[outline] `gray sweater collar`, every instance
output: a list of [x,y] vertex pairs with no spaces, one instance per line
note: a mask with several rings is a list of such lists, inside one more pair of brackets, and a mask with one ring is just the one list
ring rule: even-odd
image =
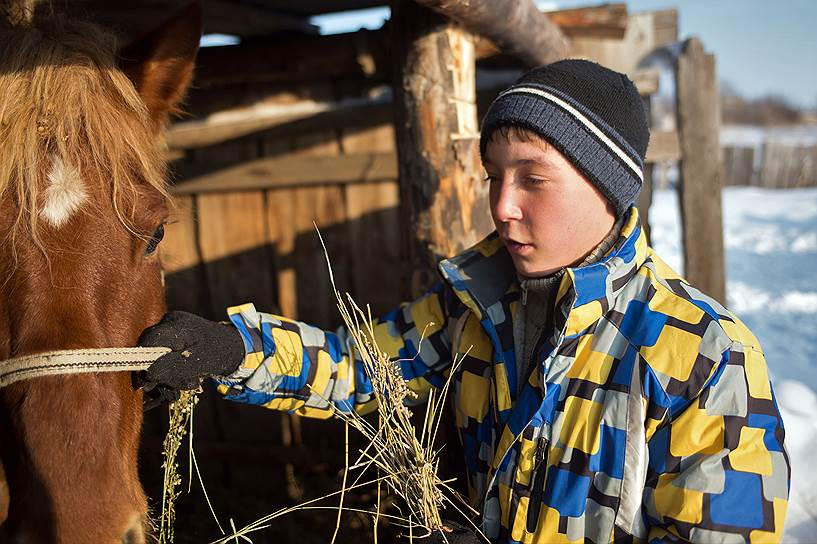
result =
[[[566,269],[563,268],[544,276],[534,277],[529,277],[518,274],[517,275],[522,294],[521,299],[522,306],[526,304],[529,292],[535,292],[547,295],[553,294],[557,291],[563,277]],[[614,245],[619,236],[623,222],[623,220],[619,219],[604,239],[575,267],[578,268],[596,263],[604,257]]]

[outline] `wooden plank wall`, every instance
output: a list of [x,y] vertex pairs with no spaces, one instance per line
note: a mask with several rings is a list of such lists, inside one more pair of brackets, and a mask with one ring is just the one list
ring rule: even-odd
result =
[[[259,310],[280,314],[330,329],[340,324],[322,250],[312,221],[319,227],[331,255],[335,279],[340,290],[350,292],[362,304],[369,303],[376,315],[396,305],[400,282],[397,168],[381,168],[374,159],[370,168],[360,169],[360,179],[321,183],[317,181],[304,184],[284,182],[270,188],[221,191],[183,192],[184,182],[175,185],[177,205],[161,246],[161,257],[165,266],[168,308],[192,311],[215,320],[225,320],[227,306],[252,301]],[[221,400],[211,389],[202,396],[196,411],[196,438],[200,465],[209,479],[231,483],[212,492],[223,514],[243,516],[245,522],[265,514],[272,506],[300,501],[304,492],[312,496],[333,491],[343,446],[342,426],[319,420],[302,421],[299,417]],[[352,157],[361,154],[376,158],[379,151],[393,150],[393,129],[389,124],[271,139],[249,137],[185,157],[202,171],[238,160],[264,160],[276,154],[284,160],[314,162],[318,171],[327,169],[321,159]],[[166,416],[158,410],[145,416],[145,459],[160,459]],[[196,508],[199,496],[180,501],[181,508]]]
[[746,185],[780,189],[817,186],[817,147],[775,142],[766,142],[761,148],[730,146],[723,148],[724,180],[726,186]]
[[[399,287],[399,236],[397,216],[398,190],[396,179],[371,181],[362,179],[357,182],[299,185],[289,184],[263,190],[215,191],[178,195],[176,208],[161,248],[166,274],[169,308],[191,311],[215,319],[224,319],[227,306],[252,301],[259,310],[274,312],[329,327],[338,324],[324,256],[313,223],[320,229],[330,253],[338,289],[352,293],[362,303],[371,303],[374,312],[384,311],[398,302],[393,298]],[[290,141],[263,142],[258,154],[266,155],[286,145],[288,158],[349,155],[393,150],[393,129],[389,124],[370,128],[352,130],[322,138],[315,135]]]
[[[305,175],[303,187],[293,183],[267,188],[211,192],[186,191],[179,199],[177,222],[169,226],[162,250],[167,267],[168,305],[221,320],[227,305],[253,301],[258,308],[327,326],[338,324],[322,254],[312,224],[313,219],[324,233],[335,267],[339,287],[381,312],[395,305],[401,273],[399,258],[398,188],[394,179],[367,180],[363,173],[357,184],[346,180],[323,183]],[[248,133],[229,141],[185,151],[183,158],[174,163],[181,176],[200,176],[209,172],[227,173],[226,167],[272,157],[315,157],[315,171],[332,171],[326,158],[395,151],[391,115],[371,114],[371,119],[354,118],[324,126],[318,122],[305,124],[306,130]],[[591,58],[635,76],[638,60],[655,47],[677,38],[677,15],[674,10],[630,15],[624,39],[576,39],[574,54]],[[307,97],[336,100],[369,92],[366,82],[311,81],[305,91]],[[229,104],[232,91],[236,100],[246,101],[248,90],[241,84],[232,89],[221,84],[202,95],[193,91],[190,101],[200,111],[204,104]],[[679,157],[677,134],[655,133],[649,153],[656,160]],[[289,103],[294,95],[280,90],[266,97],[264,104]],[[648,208],[650,191],[648,186],[639,205]],[[271,178],[275,173],[267,170],[263,175]],[[264,93],[262,86],[252,92]],[[224,182],[223,175],[214,182]]]

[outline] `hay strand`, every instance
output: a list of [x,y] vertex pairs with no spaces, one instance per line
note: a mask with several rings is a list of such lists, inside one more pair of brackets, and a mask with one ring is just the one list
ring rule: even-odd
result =
[[182,391],[179,399],[169,405],[169,428],[163,444],[163,493],[159,532],[159,544],[170,544],[174,543],[175,501],[181,493],[177,488],[181,485],[181,477],[178,472],[178,464],[177,455],[185,436],[188,422],[197,403],[199,390],[193,391]]

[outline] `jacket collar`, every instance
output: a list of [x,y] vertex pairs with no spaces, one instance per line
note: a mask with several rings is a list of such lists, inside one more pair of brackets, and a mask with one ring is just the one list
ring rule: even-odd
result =
[[[618,240],[607,254],[597,262],[583,267],[567,268],[556,300],[563,300],[565,296],[571,296],[571,304],[566,327],[566,337],[577,334],[599,319],[613,304],[616,297],[646,259],[647,253],[646,235],[641,227],[637,209],[632,206],[622,227]],[[439,265],[440,272],[462,302],[481,319],[488,315],[486,310],[498,302],[509,290],[518,289],[515,270],[511,258],[497,233],[493,232],[483,240],[457,256],[441,261]]]

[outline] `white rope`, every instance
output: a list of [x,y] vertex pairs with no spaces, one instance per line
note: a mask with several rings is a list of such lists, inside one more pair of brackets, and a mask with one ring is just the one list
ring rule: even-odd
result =
[[25,379],[48,376],[83,373],[136,371],[146,369],[162,355],[171,351],[169,348],[161,347],[148,348],[144,347],[126,347],[124,348],[109,348],[62,350],[18,357],[0,362],[0,388]]

